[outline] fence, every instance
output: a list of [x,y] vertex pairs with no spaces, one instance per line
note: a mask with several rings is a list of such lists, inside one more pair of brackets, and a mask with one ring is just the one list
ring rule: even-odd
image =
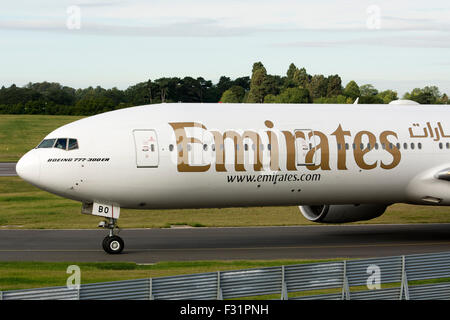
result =
[[294,265],[187,275],[87,284],[82,284],[76,289],[61,287],[8,291],[0,292],[0,300],[11,300],[28,299],[117,300],[134,299],[139,300],[158,299],[173,300],[178,299],[203,300],[226,299],[237,299],[247,297],[257,297],[261,299],[292,299],[299,300],[330,299],[341,300],[358,299],[367,300],[374,299],[403,300],[450,299],[450,252],[333,262]]

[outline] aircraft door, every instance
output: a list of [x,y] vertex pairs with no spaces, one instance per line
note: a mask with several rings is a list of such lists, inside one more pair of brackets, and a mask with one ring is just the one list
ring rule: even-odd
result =
[[306,157],[309,151],[316,147],[315,141],[315,135],[311,129],[296,129],[295,132],[295,140],[296,160],[296,164],[300,166],[310,165],[314,165],[316,160],[316,154],[314,153],[312,160],[307,161]]
[[136,164],[138,168],[158,167],[159,163],[159,149],[157,137],[155,130],[133,130],[136,154]]

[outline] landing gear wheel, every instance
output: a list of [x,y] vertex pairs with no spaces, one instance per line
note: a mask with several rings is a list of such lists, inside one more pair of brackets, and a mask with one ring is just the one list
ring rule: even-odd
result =
[[107,251],[107,241],[109,240],[109,236],[106,236],[103,241],[102,244],[103,249],[106,253]]
[[117,219],[110,218],[105,221],[101,221],[98,226],[104,228],[109,229],[109,235],[104,238],[102,245],[104,251],[109,254],[119,254],[123,251],[124,247],[124,241],[118,236],[114,234],[120,232],[120,228],[117,225]]
[[119,254],[123,251],[124,247],[124,241],[118,236],[112,235],[114,236],[107,236],[103,241],[103,248],[107,253],[112,254]]

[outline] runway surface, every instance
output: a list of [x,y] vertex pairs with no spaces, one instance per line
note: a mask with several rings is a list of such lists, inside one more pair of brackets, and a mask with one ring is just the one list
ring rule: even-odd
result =
[[102,251],[101,242],[106,234],[105,230],[0,230],[0,261],[63,261],[67,262],[110,261],[127,261],[141,263],[151,263],[162,261],[211,260],[292,259],[355,258],[377,257],[446,251],[450,251],[450,224],[422,224],[418,225],[373,225],[327,226],[265,227],[241,228],[202,228],[180,229],[142,229],[124,230],[119,234],[125,240],[125,251],[120,255],[108,255]]
[[15,171],[16,163],[14,162],[0,162],[0,176],[17,176],[16,169]]

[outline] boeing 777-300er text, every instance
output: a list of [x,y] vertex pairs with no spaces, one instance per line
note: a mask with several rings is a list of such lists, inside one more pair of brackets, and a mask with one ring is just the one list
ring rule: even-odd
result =
[[116,233],[121,208],[152,209],[299,205],[302,214],[311,221],[325,223],[341,223],[373,219],[383,214],[388,206],[395,203],[404,203],[426,205],[450,205],[450,124],[446,119],[449,114],[448,107],[428,105],[420,106],[408,101],[398,101],[390,105],[251,104],[165,104],[141,106],[113,111],[85,118],[63,126],[50,133],[40,144],[21,158],[16,169],[20,177],[41,189],[82,203],[82,213],[105,217],[100,225],[110,230],[103,242],[103,249],[109,253],[121,253],[125,243]]

